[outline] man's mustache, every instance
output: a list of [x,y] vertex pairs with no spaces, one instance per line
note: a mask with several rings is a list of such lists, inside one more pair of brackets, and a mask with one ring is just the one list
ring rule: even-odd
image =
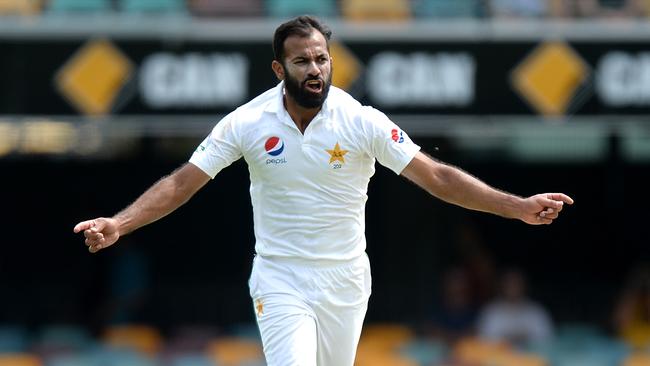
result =
[[318,81],[324,84],[324,80],[322,78],[316,77],[311,77],[306,79],[301,83],[304,85],[310,81]]

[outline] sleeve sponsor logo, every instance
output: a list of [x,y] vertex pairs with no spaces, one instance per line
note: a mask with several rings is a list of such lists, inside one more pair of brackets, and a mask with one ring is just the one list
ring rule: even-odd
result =
[[403,131],[396,129],[392,129],[391,132],[391,138],[394,142],[398,143],[402,143],[404,142]]

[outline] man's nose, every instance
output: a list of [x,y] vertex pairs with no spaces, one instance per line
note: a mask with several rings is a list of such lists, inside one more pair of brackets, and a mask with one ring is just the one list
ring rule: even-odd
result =
[[310,62],[308,66],[307,72],[309,76],[317,76],[321,74],[321,71],[318,65],[315,61],[311,62]]

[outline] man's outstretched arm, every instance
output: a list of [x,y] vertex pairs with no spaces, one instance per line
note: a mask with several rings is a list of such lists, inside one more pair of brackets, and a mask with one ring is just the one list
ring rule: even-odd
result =
[[146,191],[134,202],[126,208],[111,218],[102,217],[80,222],[74,228],[74,233],[84,232],[85,242],[90,252],[94,253],[115,243],[120,237],[167,215],[189,200],[195,193],[209,181],[210,177],[200,169],[191,163],[186,163],[171,174],[161,179]]
[[549,224],[557,218],[565,203],[572,204],[574,200],[563,193],[547,193],[539,194],[525,198],[504,192],[494,188],[460,169],[435,160],[420,151],[400,174],[412,181],[431,194],[447,202],[469,209],[491,213],[504,217],[518,219],[532,225]]

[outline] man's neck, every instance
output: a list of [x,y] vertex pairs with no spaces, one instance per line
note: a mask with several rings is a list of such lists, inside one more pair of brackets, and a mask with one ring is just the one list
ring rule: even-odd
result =
[[290,97],[285,94],[283,101],[284,106],[290,116],[296,125],[303,134],[309,124],[318,113],[321,110],[322,106],[314,108],[305,108],[299,105]]

